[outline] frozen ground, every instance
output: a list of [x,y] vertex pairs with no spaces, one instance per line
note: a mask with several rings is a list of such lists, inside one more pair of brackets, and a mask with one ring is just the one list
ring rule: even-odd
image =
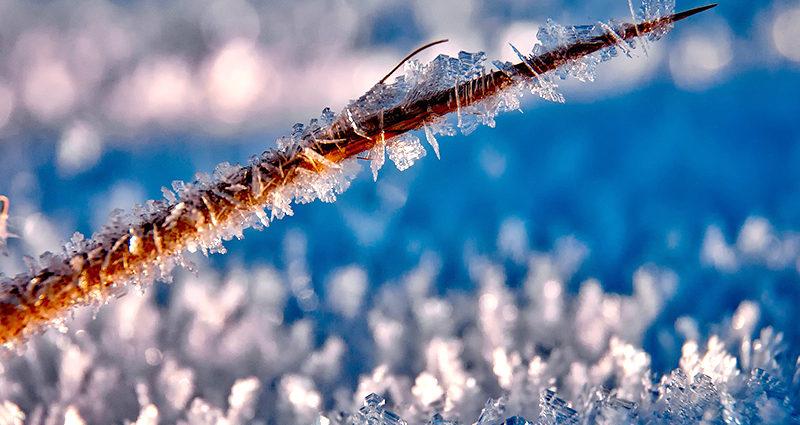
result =
[[[723,5],[680,26],[648,50],[648,58],[618,58],[599,67],[597,84],[563,83],[566,105],[527,99],[519,112],[499,116],[496,129],[481,127],[470,135],[440,138],[441,161],[430,154],[402,173],[385,166],[375,183],[367,166],[335,204],[314,203],[295,207],[295,216],[226,244],[229,254],[192,257],[198,274],[180,271],[173,282],[125,297],[98,310],[77,311],[65,334],[53,330],[31,343],[23,356],[5,360],[0,375],[0,423],[123,423],[395,423],[390,411],[412,424],[451,420],[467,423],[552,423],[797,423],[798,396],[800,223],[798,97],[800,4],[779,0],[769,3]],[[22,257],[56,249],[76,231],[90,234],[104,225],[111,210],[161,197],[161,187],[212,170],[219,161],[244,162],[326,106],[337,109],[366,90],[413,47],[444,35],[454,40],[434,53],[485,49],[489,58],[514,59],[504,42],[524,46],[547,17],[576,24],[629,16],[626,2],[409,2],[181,3],[2,3],[0,17],[0,193],[11,199],[9,256],[0,258],[0,270],[10,276],[26,269]]]

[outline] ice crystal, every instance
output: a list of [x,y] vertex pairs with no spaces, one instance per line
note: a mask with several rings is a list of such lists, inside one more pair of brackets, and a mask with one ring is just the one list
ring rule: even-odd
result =
[[546,390],[541,394],[540,401],[540,412],[538,424],[542,425],[568,424],[567,425],[577,424],[579,420],[577,411],[571,408],[565,400],[557,396],[553,390]]
[[295,202],[300,203],[307,203],[319,199],[323,202],[335,202],[337,194],[341,194],[346,190],[361,168],[356,159],[347,160],[340,163],[334,163],[308,149],[306,153],[318,167],[315,171],[301,169],[299,176],[294,180]]
[[389,157],[395,164],[398,170],[402,171],[412,166],[414,162],[426,155],[426,151],[416,136],[410,133],[405,133],[386,141],[386,151]]
[[434,134],[429,125],[425,124],[424,128],[426,139],[433,149],[438,159],[441,159],[439,151],[439,147],[438,142]]
[[386,154],[386,145],[383,140],[379,140],[375,145],[368,153],[368,157],[370,160],[370,165],[371,171],[373,175],[374,180],[377,181],[379,171],[382,167],[385,162]]
[[365,398],[363,407],[359,409],[358,417],[354,425],[406,425],[407,423],[394,413],[384,409],[385,400],[376,394],[372,393]]
[[505,404],[507,401],[507,397],[502,397],[498,399],[489,399],[486,403],[478,419],[477,425],[492,425],[501,421],[505,410]]

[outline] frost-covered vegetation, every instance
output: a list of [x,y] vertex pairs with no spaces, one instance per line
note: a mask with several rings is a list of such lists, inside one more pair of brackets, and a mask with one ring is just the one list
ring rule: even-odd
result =
[[[652,370],[650,355],[642,349],[643,338],[680,287],[676,273],[648,263],[633,274],[633,292],[627,296],[604,292],[598,280],[583,281],[576,295],[565,289],[587,256],[586,246],[573,239],[561,239],[550,252],[533,252],[510,233],[499,241],[505,252],[469,256],[466,266],[475,290],[438,293],[435,286],[443,279],[441,258],[431,252],[422,256],[418,264],[394,281],[375,285],[368,271],[357,265],[341,266],[324,278],[328,290],[314,310],[326,313],[292,317],[292,302],[302,302],[309,271],[305,235],[294,231],[285,242],[287,268],[262,267],[234,270],[221,275],[201,264],[196,275],[182,271],[166,290],[127,295],[96,312],[79,309],[65,333],[50,332],[29,342],[26,354],[5,362],[0,395],[5,401],[0,418],[11,424],[25,416],[29,422],[104,423],[279,424],[450,424],[590,423],[790,423],[794,421],[800,373],[780,333],[771,328],[758,329],[761,310],[757,302],[746,301],[709,336],[699,334],[697,322],[685,316],[676,326],[685,340],[677,367],[663,374]],[[510,255],[522,260],[526,271],[519,282],[510,281],[499,259]]]
[[[386,155],[403,171],[426,155],[418,136],[385,126],[384,112],[454,87],[456,104],[449,122],[435,115],[420,120],[419,133],[440,157],[438,135],[470,134],[482,123],[493,127],[497,112],[518,109],[520,94],[531,91],[549,100],[564,101],[555,84],[562,75],[593,81],[595,64],[611,57],[658,50],[638,35],[614,50],[606,49],[593,56],[564,62],[555,73],[540,74],[536,58],[521,54],[519,66],[497,61],[494,65],[516,85],[474,104],[466,104],[481,91],[470,87],[460,99],[458,85],[486,74],[484,53],[440,56],[427,64],[411,61],[393,85],[377,85],[336,115],[326,108],[321,117],[278,140],[278,150],[240,167],[222,163],[213,174],[163,190],[165,201],[150,202],[128,214],[116,212],[106,233],[117,239],[73,237],[64,250],[67,257],[106,245],[104,267],[117,261],[127,269],[144,252],[159,254],[133,274],[137,295],[120,285],[76,302],[97,304],[56,318],[59,329],[14,346],[22,354],[5,359],[0,377],[0,421],[7,423],[153,423],[226,424],[249,423],[387,424],[668,423],[795,423],[800,377],[790,324],[795,314],[780,303],[782,289],[764,277],[759,300],[737,299],[730,310],[713,318],[684,315],[670,321],[688,290],[680,272],[650,263],[636,269],[628,296],[603,287],[609,283],[592,277],[597,250],[573,237],[559,237],[545,249],[533,250],[524,220],[505,219],[497,235],[497,251],[473,240],[464,242],[461,267],[453,267],[452,257],[409,243],[414,261],[396,261],[397,252],[383,257],[379,266],[369,261],[334,261],[332,268],[313,247],[337,242],[325,238],[331,224],[281,232],[282,239],[269,250],[283,258],[283,266],[265,265],[258,261],[218,269],[213,262],[181,251],[225,252],[221,241],[307,207],[291,208],[291,202],[333,201],[359,172],[357,160],[321,155],[318,148],[337,139],[324,137],[335,123],[370,142],[359,160],[368,160],[381,197],[380,206],[370,217],[343,210],[362,244],[375,243],[375,233],[403,240],[381,229],[384,211],[403,207],[409,194],[397,182],[378,174]],[[701,240],[700,264],[723,273],[758,270],[764,276],[795,268],[800,250],[795,233],[776,231],[767,219],[752,217],[745,222],[734,245],[725,241],[725,229],[710,225]],[[535,55],[603,33],[615,26],[563,27],[550,20],[539,34]],[[81,173],[93,160],[70,152],[82,143],[96,146],[96,134],[83,123],[66,130],[58,158],[65,173]],[[49,245],[41,240],[51,220],[29,213],[19,222],[21,237],[10,241],[12,257],[22,250]],[[255,109],[242,98],[224,96],[210,103],[217,118],[244,125]],[[159,217],[158,232],[189,223],[198,235],[170,247],[164,233],[140,233],[140,225]],[[484,179],[498,179],[508,165],[504,156],[485,150],[479,154]],[[63,256],[50,255],[25,261],[32,274],[58,268]],[[650,1],[638,17],[652,20],[670,12],[673,5]],[[197,274],[179,271],[172,283],[147,286],[170,273],[173,262],[190,266]],[[291,179],[274,183],[295,157],[301,159]],[[686,244],[678,230],[666,236],[670,250]],[[704,302],[732,304],[730,299],[709,289]],[[38,118],[49,119],[38,107],[34,96],[24,102]],[[167,72],[172,89],[182,73]],[[460,198],[483,199],[472,188]],[[23,196],[20,218],[31,204]],[[122,297],[100,308],[109,295]],[[126,123],[135,127],[153,118]],[[778,43],[780,54],[791,48]],[[437,203],[446,210],[448,198]]]

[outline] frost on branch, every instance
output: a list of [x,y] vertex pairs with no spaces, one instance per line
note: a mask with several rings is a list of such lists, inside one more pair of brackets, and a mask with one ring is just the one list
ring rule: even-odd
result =
[[[497,64],[499,70],[487,70],[485,54],[461,52],[454,58],[442,54],[429,63],[407,62],[404,73],[388,85],[383,80],[336,115],[329,108],[306,125],[296,124],[289,135],[278,140],[277,147],[252,158],[247,165],[221,163],[212,175],[199,173],[191,183],[177,182],[163,192],[166,199],[135,206],[130,214],[114,214],[109,225],[89,238],[77,237],[58,254],[44,253],[38,260],[28,259],[30,272],[3,281],[0,297],[0,344],[7,349],[19,349],[29,337],[52,325],[62,326],[71,308],[84,305],[99,305],[126,292],[129,284],[140,290],[159,279],[167,279],[174,265],[187,265],[182,256],[183,251],[225,252],[224,241],[242,237],[246,227],[267,227],[271,220],[293,214],[291,203],[305,203],[317,199],[331,203],[357,173],[356,158],[367,153],[375,178],[387,154],[399,169],[406,169],[426,154],[414,130],[424,131],[428,142],[439,157],[438,135],[454,134],[454,129],[445,120],[449,117],[463,134],[468,134],[480,124],[492,126],[497,113],[518,108],[522,88],[559,102],[563,100],[553,80],[570,75],[591,81],[595,63],[612,56],[616,45],[626,52],[635,47],[630,40],[645,32],[661,31],[671,24],[672,17],[661,17],[657,21],[615,26],[562,27],[552,22],[540,34],[544,44],[534,49],[534,55],[521,55],[519,64]],[[652,3],[643,13],[649,16],[661,16],[661,3]],[[686,12],[685,17],[705,9],[700,8]]]

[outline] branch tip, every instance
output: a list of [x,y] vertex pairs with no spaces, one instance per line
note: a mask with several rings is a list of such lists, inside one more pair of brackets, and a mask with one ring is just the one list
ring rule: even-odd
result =
[[671,15],[670,20],[674,22],[684,19],[691,16],[713,8],[719,5],[717,3],[707,5],[691,9]]

